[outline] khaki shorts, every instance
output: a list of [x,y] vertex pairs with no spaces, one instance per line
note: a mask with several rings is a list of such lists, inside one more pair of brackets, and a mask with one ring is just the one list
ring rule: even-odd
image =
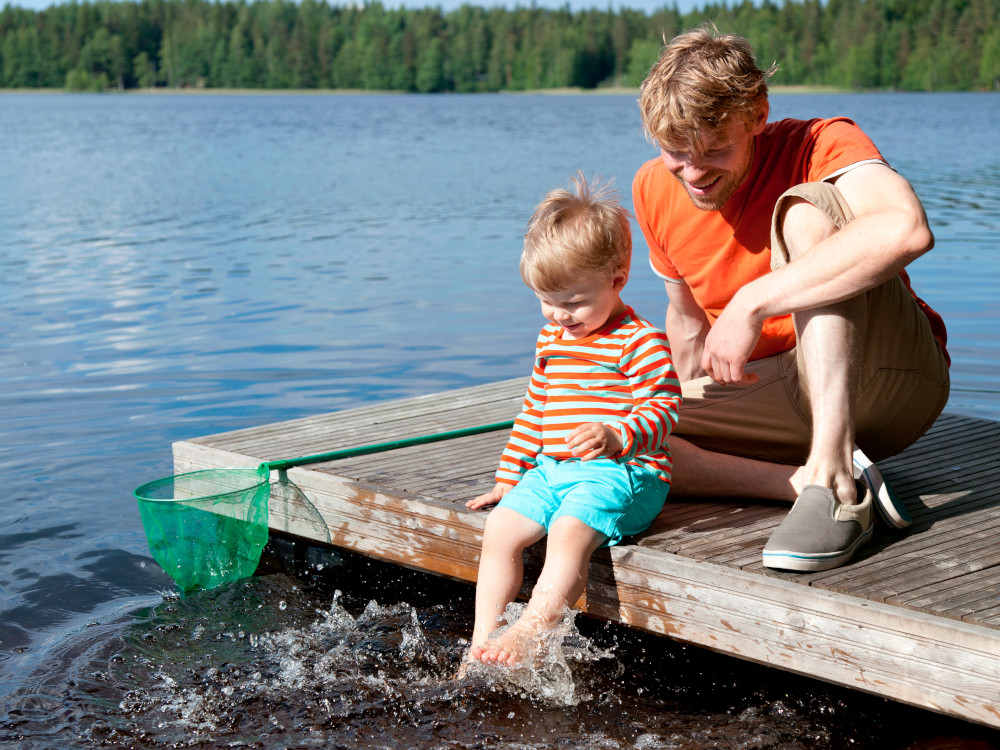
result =
[[[947,402],[950,382],[947,363],[924,315],[898,276],[845,304],[845,314],[858,325],[861,361],[855,410],[856,444],[875,461],[897,454],[920,437],[933,423]],[[682,383],[684,399],[675,433],[708,450],[798,465],[806,461],[812,433],[807,384],[798,375],[803,366],[796,349],[747,364],[745,371],[759,375],[759,381],[747,387],[719,385],[707,376]],[[809,183],[793,187],[778,199],[772,224],[772,270],[790,262],[776,219],[785,199],[798,196],[818,207],[840,228],[854,218],[838,190],[830,183]]]

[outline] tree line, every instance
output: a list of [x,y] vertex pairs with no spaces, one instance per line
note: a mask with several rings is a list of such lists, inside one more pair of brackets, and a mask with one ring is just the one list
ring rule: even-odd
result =
[[492,92],[570,87],[637,86],[659,54],[664,40],[710,19],[723,31],[741,33],[753,43],[761,65],[780,64],[772,83],[857,89],[959,90],[1000,88],[1000,0],[795,0],[706,4],[699,10],[682,15],[673,4],[651,13],[630,9],[585,10],[464,6],[446,13],[438,7],[391,9],[374,0],[363,5],[332,5],[323,0],[146,0],[119,2],[69,2],[36,12],[7,4],[0,13],[0,86],[7,88],[58,88],[94,90],[166,87]]

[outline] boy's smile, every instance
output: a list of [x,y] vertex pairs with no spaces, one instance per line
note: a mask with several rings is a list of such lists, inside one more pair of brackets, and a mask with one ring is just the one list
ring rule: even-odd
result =
[[613,316],[624,310],[625,306],[619,295],[627,280],[628,272],[620,270],[611,277],[595,274],[583,276],[579,281],[563,290],[555,292],[535,291],[540,302],[543,315],[551,322],[562,327],[562,337],[568,339],[582,339],[597,331]]

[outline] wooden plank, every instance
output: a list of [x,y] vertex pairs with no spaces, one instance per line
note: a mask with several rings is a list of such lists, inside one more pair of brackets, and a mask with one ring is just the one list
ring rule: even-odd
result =
[[733,545],[737,545],[747,537],[755,538],[761,534],[763,528],[769,534],[771,529],[777,526],[788,509],[772,506],[762,505],[715,519],[708,529],[701,530],[696,523],[675,529],[671,532],[656,534],[650,537],[644,534],[640,544],[649,548],[672,552],[701,559],[707,559]]
[[[589,614],[633,625],[681,640],[1000,728],[1000,629],[1000,550],[994,541],[1000,528],[1000,445],[998,424],[946,414],[914,447],[879,466],[894,487],[902,493],[916,521],[909,535],[882,535],[847,568],[805,575],[763,569],[760,549],[788,506],[740,501],[669,501],[651,530],[633,541],[596,554],[583,604]],[[462,501],[489,488],[507,433],[502,432],[288,470],[296,490],[271,502],[272,524],[289,532],[404,565],[471,582],[475,580],[480,540],[487,513],[466,511]],[[178,471],[215,466],[255,466],[278,449],[301,449],[309,453],[427,433],[429,424],[464,427],[489,421],[484,414],[514,416],[527,381],[519,380],[385,404],[176,443],[175,458]],[[528,569],[538,569],[544,544],[526,554]],[[308,509],[321,514],[323,529],[316,530]]]
[[965,574],[958,580],[954,579],[939,583],[935,586],[921,587],[918,591],[895,597],[892,602],[924,611],[938,612],[949,617],[964,618],[992,607],[1000,606],[1000,560],[992,566]]
[[[587,613],[763,663],[886,696],[918,706],[1000,727],[1000,632],[949,621],[949,628],[923,613],[857,599],[633,545],[624,545],[600,552],[595,559],[586,596]],[[484,514],[470,513],[430,497],[404,495],[311,469],[290,469],[288,475],[327,520],[332,544],[410,567],[469,581],[475,579]],[[256,457],[221,455],[203,446],[177,445],[178,471],[212,465],[255,465]]]
[[[324,452],[369,443],[397,439],[386,435],[410,437],[434,431],[422,420],[431,419],[436,424],[467,426],[514,418],[521,405],[527,381],[521,378],[499,383],[481,391],[477,387],[419,397],[401,402],[382,402],[349,410],[223,433],[191,440],[204,445],[216,445],[232,451],[261,447],[269,449],[268,460],[290,456],[282,452],[274,452],[273,445],[283,448],[311,447],[317,449],[309,452]],[[474,408],[478,419],[451,419],[452,413]],[[345,441],[339,434],[344,429],[350,436]],[[483,418],[495,414],[497,419]],[[397,431],[400,421],[403,429]]]
[[[900,593],[889,584],[892,580],[904,579],[913,572],[922,573],[928,583],[935,583],[935,565],[947,566],[950,561],[960,561],[978,547],[966,549],[959,535],[974,534],[988,524],[984,520],[974,517],[961,517],[942,524],[933,533],[928,531],[916,536],[896,538],[889,536],[869,549],[863,548],[851,564],[834,570],[805,575],[803,581],[815,586],[863,595],[865,590],[881,591],[886,597]],[[985,540],[987,548],[991,539],[995,542],[995,536],[987,534]]]

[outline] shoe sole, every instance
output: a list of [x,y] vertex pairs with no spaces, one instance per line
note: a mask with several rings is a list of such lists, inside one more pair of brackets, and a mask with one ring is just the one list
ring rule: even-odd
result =
[[861,479],[870,487],[875,500],[875,510],[880,520],[890,527],[899,530],[904,529],[911,525],[912,519],[904,504],[884,479],[877,467],[860,449],[855,449],[853,456],[856,478]]
[[829,553],[805,553],[782,550],[763,551],[763,565],[767,568],[800,572],[817,572],[837,568],[849,561],[853,556],[858,548],[869,541],[873,534],[874,527],[872,524],[848,549]]

